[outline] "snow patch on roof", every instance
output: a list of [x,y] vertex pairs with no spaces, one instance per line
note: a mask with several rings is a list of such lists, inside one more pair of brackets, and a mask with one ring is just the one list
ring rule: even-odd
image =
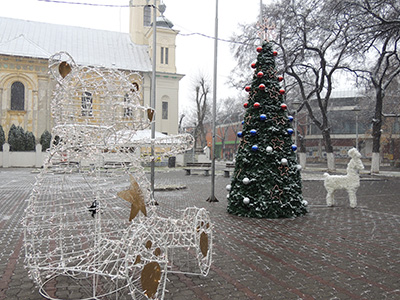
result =
[[22,20],[0,17],[0,54],[40,58],[47,59],[53,54],[57,52],[64,51],[69,52],[78,64],[95,66],[109,68],[114,68],[145,72],[150,72],[152,67],[148,53],[148,47],[143,45],[137,45],[131,42],[129,34],[125,33],[71,26],[60,25]]

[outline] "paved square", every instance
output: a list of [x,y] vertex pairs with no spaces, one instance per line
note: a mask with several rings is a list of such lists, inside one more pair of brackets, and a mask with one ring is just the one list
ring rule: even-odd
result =
[[[332,299],[400,299],[400,210],[399,206],[400,178],[363,179],[357,194],[359,205],[356,209],[350,209],[347,194],[339,192],[336,196],[339,205],[332,208],[325,207],[325,191],[322,180],[314,180],[322,174],[310,174],[304,171],[303,194],[309,205],[309,214],[295,219],[248,219],[226,214],[226,186],[230,180],[217,172],[215,193],[220,202],[210,203],[205,201],[210,195],[210,177],[199,175],[186,176],[184,170],[170,168],[170,172],[156,172],[156,186],[186,186],[185,189],[156,191],[155,196],[159,204],[160,213],[166,216],[176,217],[181,209],[192,206],[205,207],[210,212],[214,228],[214,261],[208,277],[188,276],[180,274],[168,274],[166,299],[180,300],[192,299]],[[0,169],[0,299],[19,299],[30,300],[43,299],[31,280],[27,276],[27,271],[24,267],[24,255],[22,222],[26,203],[36,176],[31,169]],[[55,295],[63,299],[73,298],[79,294],[56,288]]]

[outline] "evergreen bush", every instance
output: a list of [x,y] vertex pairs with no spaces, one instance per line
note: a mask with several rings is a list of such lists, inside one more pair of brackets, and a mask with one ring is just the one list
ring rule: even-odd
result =
[[10,130],[8,134],[8,142],[10,146],[10,151],[34,151],[35,149],[35,138],[32,132],[25,132],[23,128],[19,126],[15,126],[15,124],[13,124],[10,129]]
[[2,147],[5,142],[5,134],[2,126],[0,124],[0,149],[2,152]]
[[35,151],[36,142],[35,141],[35,137],[33,133],[28,131],[26,132],[25,133],[25,151]]
[[42,134],[40,138],[40,143],[42,146],[42,151],[46,151],[50,146],[52,136],[51,135],[46,129]]

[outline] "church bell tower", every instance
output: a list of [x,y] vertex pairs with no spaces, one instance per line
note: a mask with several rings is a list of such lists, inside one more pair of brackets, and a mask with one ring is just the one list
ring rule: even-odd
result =
[[[156,131],[168,134],[178,134],[179,103],[179,82],[183,75],[177,74],[176,63],[176,38],[178,31],[173,28],[173,23],[166,18],[164,14],[166,7],[162,1],[156,0],[156,7],[156,78],[157,76],[156,85]],[[153,57],[153,24],[154,0],[130,0],[130,37],[132,42],[139,45],[144,45],[148,47],[149,56],[152,61]],[[150,85],[151,77],[149,72],[144,77],[144,94],[145,103],[149,103]]]
[[[163,15],[166,9],[166,5],[157,0],[157,15],[156,19],[157,31],[157,71],[172,73],[176,73],[176,64],[175,59],[177,30],[173,29],[174,24]],[[154,2],[153,0],[130,0],[130,29],[129,31],[132,42],[136,44],[149,46],[149,54],[152,58],[153,34],[153,16],[154,10],[153,6]]]

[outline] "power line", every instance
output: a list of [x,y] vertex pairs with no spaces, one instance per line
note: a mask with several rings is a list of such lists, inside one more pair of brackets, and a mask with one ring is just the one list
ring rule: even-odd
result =
[[151,6],[152,8],[152,5],[122,5],[104,4],[89,3],[83,2],[73,2],[57,0],[36,0],[39,1],[52,3],[61,4],[82,5],[90,6],[107,7],[127,8],[130,7],[140,7]]
[[[196,35],[211,39],[215,40],[216,38],[217,37],[207,35],[202,33],[195,32],[189,33],[179,33],[181,32],[177,33],[181,36],[191,36]],[[242,42],[234,41],[226,39],[218,38],[216,39],[219,41],[237,44],[250,45],[250,44]],[[167,25],[168,23],[168,27],[170,30],[174,30],[173,29],[169,24],[168,19],[162,14],[161,16],[164,20]],[[182,26],[177,25],[180,27]],[[187,30],[186,28],[185,30]]]
[[[200,33],[189,33],[185,34],[181,33],[177,33],[182,36],[187,36],[198,35],[207,38],[211,39],[215,39],[215,37]],[[219,38],[216,39],[219,41],[230,43],[233,43],[247,45],[248,43],[241,42],[235,41]]]
[[[128,8],[131,7],[147,7],[145,6],[153,7],[153,5],[123,5],[103,4],[99,4],[83,2],[73,2],[58,0],[36,0],[38,1],[52,3],[60,4],[81,5],[91,6],[104,7]],[[196,35],[215,40],[215,36],[211,36],[201,33],[195,32],[193,33],[177,33],[181,36],[192,36]],[[217,38],[218,41],[226,42],[227,43],[238,44],[247,45],[248,43],[241,42],[237,41],[228,40],[228,39]],[[161,13],[161,17],[163,17],[165,21],[167,20],[165,16]],[[171,26],[168,25],[169,29],[173,30]],[[168,24],[168,22],[165,23]]]

